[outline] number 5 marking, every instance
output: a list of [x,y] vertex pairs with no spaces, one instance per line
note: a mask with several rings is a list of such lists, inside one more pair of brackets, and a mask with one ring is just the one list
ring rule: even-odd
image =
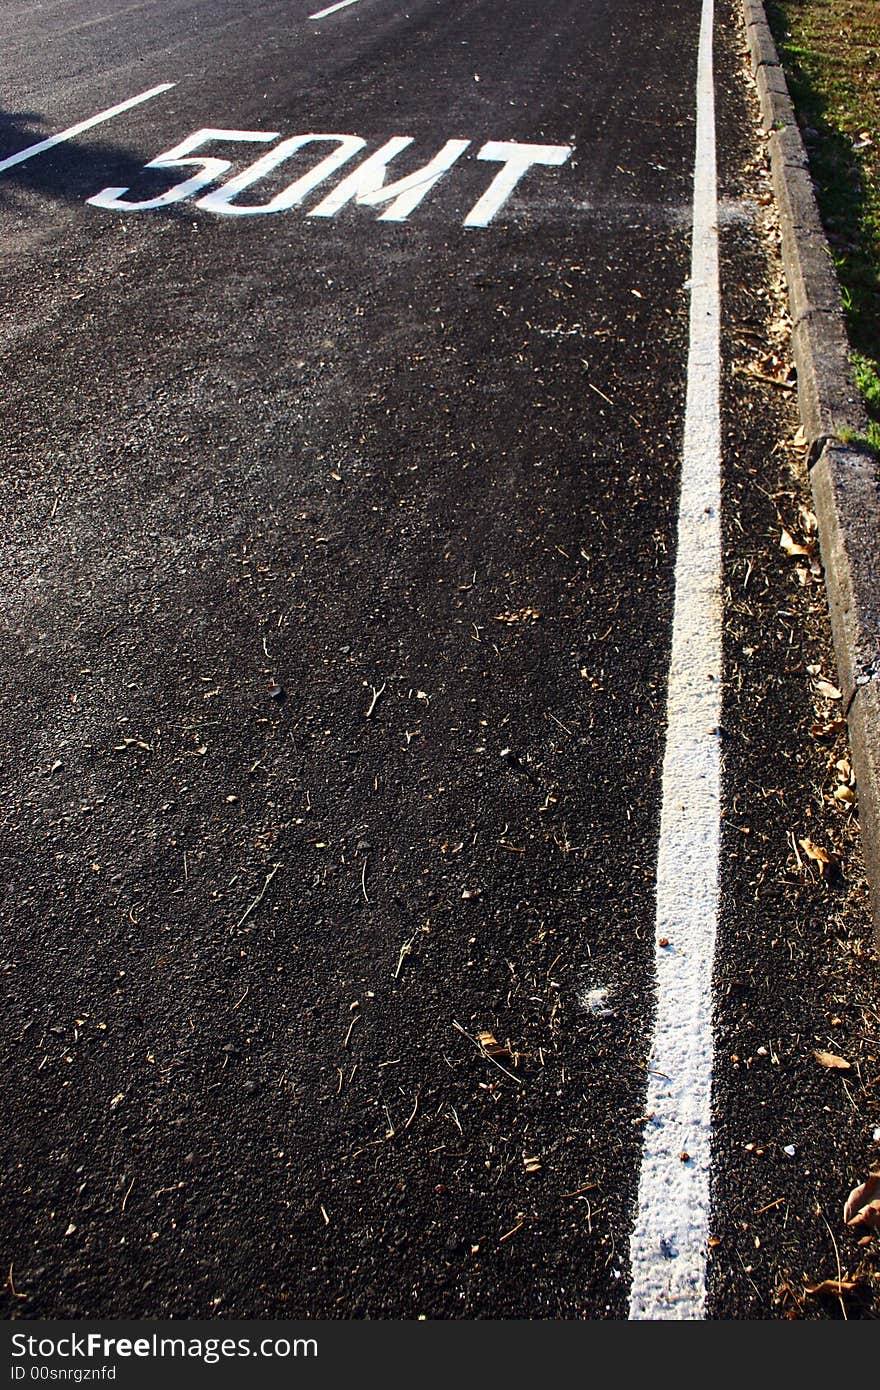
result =
[[183,200],[217,180],[231,168],[231,161],[214,157],[186,158],[198,147],[210,140],[242,141],[261,143],[268,143],[278,138],[279,132],[262,132],[208,128],[203,128],[190,135],[177,145],[149,162],[145,169],[181,169],[196,168],[200,171],[174,186],[159,196],[141,201],[127,201],[121,196],[129,190],[125,187],[108,187],[87,200],[89,204],[100,208],[135,211],[164,207]]

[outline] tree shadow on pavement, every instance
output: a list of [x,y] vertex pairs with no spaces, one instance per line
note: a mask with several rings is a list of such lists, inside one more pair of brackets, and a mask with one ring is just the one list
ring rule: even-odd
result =
[[[158,154],[159,150],[135,151],[106,140],[99,130],[90,131],[35,154],[27,160],[0,171],[0,211],[19,209],[33,210],[34,196],[72,204],[81,204],[107,187],[132,189],[131,200],[152,197],[164,191],[185,176],[174,171],[144,171],[144,163]],[[48,138],[55,132],[45,128],[45,119],[35,112],[9,112],[0,108],[0,161]],[[173,204],[163,210],[167,214],[179,213],[179,206]]]

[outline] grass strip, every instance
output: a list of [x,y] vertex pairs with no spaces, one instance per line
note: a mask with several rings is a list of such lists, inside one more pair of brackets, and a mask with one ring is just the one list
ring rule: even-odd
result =
[[766,7],[806,146],[820,210],[836,267],[847,320],[855,379],[864,397],[869,414],[870,444],[880,452],[880,3],[876,0],[770,0]]

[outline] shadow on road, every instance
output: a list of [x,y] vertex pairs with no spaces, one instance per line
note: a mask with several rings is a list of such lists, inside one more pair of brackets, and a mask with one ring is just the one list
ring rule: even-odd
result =
[[[59,144],[7,169],[0,169],[0,210],[32,205],[32,200],[21,196],[30,192],[66,203],[82,203],[108,186],[132,188],[131,199],[146,198],[162,192],[181,177],[161,171],[144,171],[144,162],[159,151],[137,152],[107,141],[106,134],[96,143],[94,132],[87,132],[93,143],[84,143],[82,136]],[[34,112],[9,112],[0,108],[0,161],[48,138],[55,132],[46,128],[45,118]],[[174,214],[178,209],[173,205],[164,210]]]

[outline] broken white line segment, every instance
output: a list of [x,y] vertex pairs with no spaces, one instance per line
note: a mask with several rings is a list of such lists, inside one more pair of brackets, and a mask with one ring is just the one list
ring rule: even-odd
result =
[[81,133],[126,111],[174,87],[176,83],[164,83],[114,106],[49,138],[26,148],[0,162],[0,172],[32,158],[57,145],[73,138]]
[[315,20],[321,19],[358,2],[358,0],[338,0],[338,2],[325,9],[310,15],[308,19]]
[[712,1066],[712,973],[717,919],[720,828],[720,739],[722,636],[720,496],[720,317],[712,35],[714,0],[704,0],[699,42],[689,355],[672,640],[657,877],[656,928],[656,1010],[645,1108],[646,1118],[636,1221],[631,1240],[630,1319],[683,1320],[704,1318],[709,1223]]

